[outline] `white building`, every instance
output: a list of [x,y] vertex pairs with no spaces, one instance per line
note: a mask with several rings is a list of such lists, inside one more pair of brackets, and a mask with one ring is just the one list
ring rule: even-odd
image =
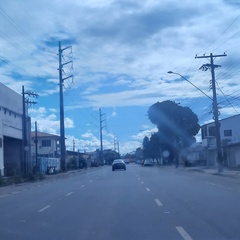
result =
[[[23,112],[22,103],[22,96],[6,86],[0,83],[0,175],[10,176],[20,172],[22,169],[23,164],[22,157],[23,159],[22,148],[22,110]],[[30,124],[30,120],[31,119],[27,118],[28,123],[27,128],[29,131]]]
[[[37,156],[39,157],[58,158],[60,157],[60,136],[52,134],[50,134],[42,132],[37,132],[37,145],[36,147],[35,137],[35,133],[33,130],[31,133],[31,142],[32,154],[33,162],[36,157],[36,149],[37,151]],[[37,146],[37,150],[36,148]]]
[[[224,166],[235,167],[240,166],[240,114],[220,120],[220,136],[222,145],[222,149],[224,161]],[[215,127],[215,123],[213,122],[201,126],[202,140],[203,147],[208,150],[208,165],[216,165],[217,153],[216,148]]]

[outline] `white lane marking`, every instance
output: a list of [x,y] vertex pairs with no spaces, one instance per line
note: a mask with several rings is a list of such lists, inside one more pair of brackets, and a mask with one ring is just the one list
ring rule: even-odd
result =
[[137,179],[140,180],[140,178]]
[[51,205],[47,205],[47,206],[37,211],[39,212],[39,213],[44,211],[50,207],[51,207]]
[[158,206],[163,206],[163,205],[160,201],[159,199],[155,199],[155,203],[156,202]]
[[91,182],[93,182],[93,180],[88,181]]
[[216,186],[216,184],[211,182],[206,182],[206,184],[214,186]]
[[12,194],[16,194],[21,192],[19,191],[16,191],[12,192]]
[[82,185],[81,188],[85,187],[85,185]]
[[178,231],[183,238],[185,240],[192,240],[192,239],[188,234],[183,228],[183,227],[180,226],[176,226],[177,231]]
[[141,182],[141,184],[144,184],[144,182]]
[[68,192],[70,193],[66,194],[66,196],[69,196],[74,193],[72,192]]
[[148,188],[145,189],[148,191],[150,191],[150,189]]
[[6,197],[10,195],[7,194],[3,194],[5,195],[0,195],[0,198]]

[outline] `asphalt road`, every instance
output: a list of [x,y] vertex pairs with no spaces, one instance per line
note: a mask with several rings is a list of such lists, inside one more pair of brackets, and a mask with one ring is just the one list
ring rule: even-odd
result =
[[26,184],[18,187],[13,187],[0,191],[0,240],[41,240],[46,239],[55,240],[136,240],[183,239],[187,240],[218,239],[240,239],[240,179],[229,178],[220,176],[216,176],[195,172],[186,172],[182,169],[176,169],[172,167],[143,167],[133,164],[129,164],[126,171],[121,170],[112,172],[111,167],[107,166],[84,172],[72,174],[68,177],[51,182],[44,181],[37,183]]

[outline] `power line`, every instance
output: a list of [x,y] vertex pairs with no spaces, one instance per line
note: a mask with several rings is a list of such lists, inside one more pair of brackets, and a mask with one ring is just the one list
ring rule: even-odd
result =
[[213,40],[208,46],[201,51],[202,52],[197,53],[197,55],[200,54],[200,53],[205,51],[212,45],[225,33],[226,33],[229,28],[231,28],[232,25],[237,21],[240,16],[240,13],[227,28]]
[[238,115],[239,113],[232,104],[229,100],[228,98],[222,90],[218,84],[216,80],[216,83],[218,87],[218,88],[223,95],[226,99],[227,101],[230,105],[236,112]]
[[[28,32],[27,32],[19,26],[16,22],[16,21],[12,20],[14,19],[12,18],[0,7],[0,13],[13,27],[23,35],[29,40],[30,40],[30,42],[35,42],[35,40],[30,36]],[[50,53],[55,53],[49,50],[44,47],[37,45],[34,43],[34,45]]]

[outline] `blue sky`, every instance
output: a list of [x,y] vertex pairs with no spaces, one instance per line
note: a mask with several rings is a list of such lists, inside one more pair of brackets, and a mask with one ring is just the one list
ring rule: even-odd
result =
[[209,82],[211,75],[209,71],[203,72],[199,70],[202,64],[209,63],[208,59],[195,59],[195,55],[227,53],[227,57],[215,58],[215,63],[223,67],[216,69],[217,90],[221,117],[223,118],[240,113],[239,94],[240,54],[240,6],[237,1],[211,0],[194,1],[190,0],[148,0],[144,1],[130,0],[82,0],[54,1],[8,0],[0,3],[0,70],[1,82],[21,94],[22,84],[26,89],[39,93],[38,103],[28,109],[33,123],[37,120],[39,130],[50,133],[59,134],[59,123],[58,46],[60,40],[63,48],[71,45],[72,49],[64,51],[64,61],[73,60],[73,69],[71,64],[64,67],[64,77],[74,73],[74,79],[67,79],[64,83],[65,129],[67,149],[72,149],[74,140],[76,149],[90,151],[99,148],[99,109],[101,107],[104,121],[103,138],[103,148],[108,149],[114,147],[114,135],[120,143],[120,153],[130,152],[141,146],[143,137],[157,131],[146,115],[149,107],[157,101],[172,100],[189,107],[198,115],[200,124],[212,121],[211,100],[209,99],[190,84],[176,75],[166,74],[170,70],[179,73],[188,79],[208,95],[212,96]]

